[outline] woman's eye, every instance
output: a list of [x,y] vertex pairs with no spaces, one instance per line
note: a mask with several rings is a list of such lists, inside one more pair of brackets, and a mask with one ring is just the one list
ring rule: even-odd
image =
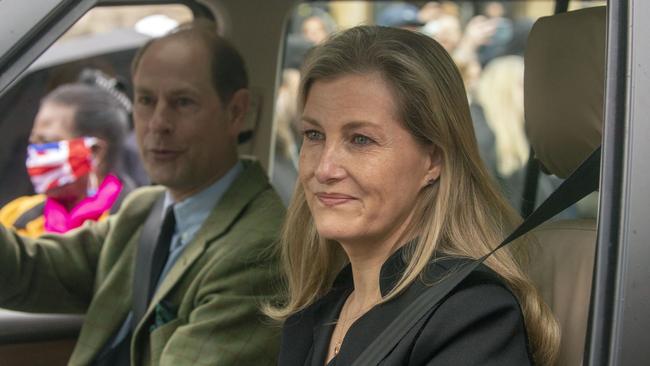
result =
[[308,130],[304,132],[304,135],[306,139],[314,141],[322,140],[324,139],[324,135],[322,133],[315,130]]
[[352,142],[356,145],[366,145],[372,143],[373,141],[372,139],[366,136],[362,135],[354,135],[352,139]]

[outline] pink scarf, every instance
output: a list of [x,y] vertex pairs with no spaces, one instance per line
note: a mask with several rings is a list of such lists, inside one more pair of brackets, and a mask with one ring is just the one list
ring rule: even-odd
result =
[[105,178],[99,187],[95,195],[85,198],[68,212],[65,207],[55,200],[47,197],[44,208],[45,231],[50,232],[63,233],[80,226],[87,220],[98,220],[105,212],[109,211],[117,199],[123,187],[123,185],[117,177],[109,174]]

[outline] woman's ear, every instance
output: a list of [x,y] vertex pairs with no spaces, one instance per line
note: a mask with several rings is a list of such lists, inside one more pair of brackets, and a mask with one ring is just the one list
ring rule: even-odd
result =
[[96,138],[96,142],[92,145],[91,150],[93,158],[93,167],[95,172],[103,178],[104,175],[107,174],[108,166],[107,167],[108,161],[108,143],[102,139]]
[[242,88],[235,92],[232,96],[228,105],[229,131],[234,138],[237,138],[240,132],[243,128],[245,124],[246,118],[250,103],[250,90]]
[[429,156],[429,165],[426,173],[425,178],[424,186],[432,185],[436,183],[440,177],[443,166],[443,158],[441,149],[435,146],[431,146],[428,150]]

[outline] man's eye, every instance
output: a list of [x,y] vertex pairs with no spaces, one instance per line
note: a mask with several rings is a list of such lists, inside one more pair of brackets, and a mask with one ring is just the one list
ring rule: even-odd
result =
[[366,136],[362,135],[354,135],[352,139],[353,144],[358,145],[366,145],[372,143],[373,141],[372,139]]
[[315,141],[322,140],[324,139],[324,135],[322,133],[315,130],[308,130],[304,132],[304,136],[309,140]]
[[192,99],[185,97],[180,97],[176,99],[176,105],[180,107],[184,107],[189,106],[194,104],[194,102]]
[[151,105],[155,102],[154,101],[152,97],[148,96],[138,96],[136,99],[137,104],[146,106]]

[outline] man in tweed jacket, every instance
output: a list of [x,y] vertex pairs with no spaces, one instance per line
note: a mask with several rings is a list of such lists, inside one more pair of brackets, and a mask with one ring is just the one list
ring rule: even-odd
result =
[[[134,123],[144,165],[151,178],[162,186],[142,188],[129,195],[117,214],[102,222],[90,222],[64,235],[45,235],[32,241],[0,226],[0,307],[37,312],[87,313],[80,336],[70,361],[71,365],[108,364],[103,358],[125,340],[127,354],[123,359],[111,358],[109,364],[158,365],[275,365],[279,330],[260,314],[259,305],[273,299],[278,277],[275,243],[285,210],[258,163],[237,158],[237,140],[249,103],[246,73],[240,56],[231,45],[206,26],[191,25],[145,45],[134,61]],[[165,207],[172,206],[177,218],[167,260],[151,302],[143,318],[132,325],[133,281],[138,243],[144,222],[152,212],[155,202],[164,197]]]

